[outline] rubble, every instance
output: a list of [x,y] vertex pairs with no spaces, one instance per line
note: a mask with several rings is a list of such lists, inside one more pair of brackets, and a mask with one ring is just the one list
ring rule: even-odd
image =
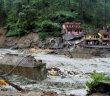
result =
[[63,48],[63,44],[62,39],[61,37],[52,37],[50,38],[46,38],[45,41],[41,41],[40,39],[38,46],[39,48],[48,49],[62,49]]
[[54,76],[58,76],[60,73],[60,69],[54,67],[52,68],[47,68],[48,74]]
[[19,49],[18,51],[19,53],[28,54],[49,54],[54,53],[54,50],[49,49],[45,49],[33,48],[28,48],[26,49]]
[[[68,95],[64,94],[58,94],[57,92],[49,91],[44,91],[34,92],[34,91],[22,93],[14,91],[5,91],[5,93],[1,92],[0,95],[4,96],[77,96],[75,95],[71,95],[73,94]],[[11,95],[9,95],[9,94],[10,94]]]

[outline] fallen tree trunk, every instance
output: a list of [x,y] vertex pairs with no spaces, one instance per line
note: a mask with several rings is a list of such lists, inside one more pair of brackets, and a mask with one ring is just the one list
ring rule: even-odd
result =
[[5,76],[0,75],[0,77],[4,80],[5,80],[6,83],[13,87],[17,90],[23,92],[24,92],[24,89],[23,89],[19,86],[12,83],[7,79],[6,78]]

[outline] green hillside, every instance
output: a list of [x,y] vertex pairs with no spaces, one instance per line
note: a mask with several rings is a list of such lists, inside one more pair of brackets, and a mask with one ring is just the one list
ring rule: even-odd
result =
[[81,22],[83,27],[88,28],[95,28],[106,27],[110,25],[110,0],[0,0],[0,25],[3,26],[7,26],[9,31],[8,30],[7,36],[12,36],[16,35],[20,36],[26,34],[30,32],[38,32],[41,37],[42,38],[46,38],[44,37],[48,35],[53,36],[58,36],[60,31],[61,24],[64,22],[69,21],[76,21]]

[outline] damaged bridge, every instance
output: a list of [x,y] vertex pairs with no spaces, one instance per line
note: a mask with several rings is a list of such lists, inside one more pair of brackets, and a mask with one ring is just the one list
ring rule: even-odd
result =
[[31,79],[35,80],[39,80],[37,81],[41,80],[46,79],[47,76],[46,65],[44,62],[43,64],[41,60],[38,60],[38,61],[34,58],[35,57],[30,55],[26,56],[22,56],[17,54],[7,54],[1,59],[0,60],[0,71],[2,71],[4,76],[12,74],[24,76]]

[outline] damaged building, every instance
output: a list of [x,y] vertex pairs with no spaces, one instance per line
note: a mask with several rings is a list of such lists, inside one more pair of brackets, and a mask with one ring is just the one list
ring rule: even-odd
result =
[[85,45],[99,45],[99,39],[98,30],[87,30],[87,31],[84,37],[85,37]]
[[109,34],[106,29],[101,29],[103,30],[93,30],[87,31],[84,37],[85,37],[85,45],[103,45],[108,46],[109,44]]
[[71,46],[71,44],[76,44],[82,41],[82,39],[84,34],[84,30],[81,26],[81,23],[79,22],[65,22],[62,26],[62,37],[64,41],[64,42],[68,42]]
[[34,58],[35,57],[30,55],[24,56],[16,54],[11,54],[7,53],[1,60],[0,58],[0,71],[1,71],[4,73],[1,75],[6,76],[11,75],[11,74],[23,76],[28,78],[31,79],[40,81],[46,79],[47,77],[47,75],[46,64],[44,63],[40,60],[37,60]]

